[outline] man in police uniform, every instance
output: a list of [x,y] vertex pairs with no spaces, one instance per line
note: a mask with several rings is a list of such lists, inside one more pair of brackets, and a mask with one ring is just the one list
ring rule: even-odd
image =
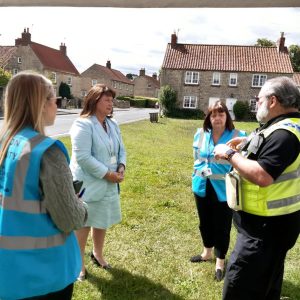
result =
[[300,103],[300,94],[298,88],[290,78],[284,77],[277,77],[267,81],[262,88],[258,96],[258,103],[257,120],[263,124],[247,142],[243,149],[248,152],[246,157],[235,151],[234,147],[240,140],[230,142],[226,145],[220,145],[215,148],[215,159],[227,159],[241,177],[242,210],[234,212],[234,222],[238,231],[236,244],[227,267],[227,271],[224,283],[223,300],[260,300],[264,299],[273,300],[280,299],[281,288],[283,279],[284,263],[287,251],[295,245],[300,231],[300,115],[299,111]]

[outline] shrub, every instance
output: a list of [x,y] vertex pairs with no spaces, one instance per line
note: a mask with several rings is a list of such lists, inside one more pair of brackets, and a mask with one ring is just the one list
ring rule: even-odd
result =
[[238,120],[242,120],[246,118],[249,114],[249,107],[247,103],[243,101],[239,101],[239,100],[234,104],[233,109],[233,111],[235,115],[237,121]]
[[198,109],[189,109],[175,108],[177,109],[173,109],[172,111],[168,116],[170,117],[182,119],[204,119],[204,112]]
[[164,86],[163,85],[160,95],[160,102],[162,106],[164,113],[167,116],[171,116],[173,111],[176,109],[176,92],[173,88],[168,85]]

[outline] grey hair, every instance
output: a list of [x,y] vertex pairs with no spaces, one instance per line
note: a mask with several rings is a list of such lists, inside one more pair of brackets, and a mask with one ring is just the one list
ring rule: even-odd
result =
[[286,108],[300,108],[300,92],[297,86],[293,80],[291,78],[282,76],[283,77],[277,77],[270,79],[266,81],[264,86],[263,87],[264,93],[267,97],[272,95],[276,96],[281,105]]

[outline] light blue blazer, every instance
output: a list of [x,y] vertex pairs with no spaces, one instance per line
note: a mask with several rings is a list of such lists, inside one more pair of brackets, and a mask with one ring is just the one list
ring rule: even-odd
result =
[[[74,180],[82,180],[86,189],[83,199],[87,202],[99,201],[103,198],[111,187],[111,183],[103,178],[108,171],[117,171],[117,166],[121,163],[126,165],[126,154],[119,127],[114,119],[106,118],[106,122],[108,129],[108,135],[95,116],[91,116],[84,118],[81,117],[74,121],[70,131],[72,146],[72,153],[70,166]],[[116,156],[116,162],[113,162],[112,157]],[[114,184],[116,189],[118,184]]]

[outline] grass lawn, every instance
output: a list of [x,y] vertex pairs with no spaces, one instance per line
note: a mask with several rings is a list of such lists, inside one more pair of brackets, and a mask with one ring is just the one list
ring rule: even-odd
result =
[[[105,248],[105,256],[113,268],[110,272],[93,266],[88,256],[91,246],[90,240],[86,250],[86,265],[90,276],[86,282],[76,282],[74,296],[75,300],[91,300],[98,299],[113,300],[192,299],[208,300],[221,299],[222,288],[223,282],[219,283],[214,281],[214,263],[193,264],[189,262],[190,256],[200,253],[202,249],[202,243],[199,236],[197,215],[191,188],[191,174],[193,169],[192,142],[196,128],[202,126],[202,121],[188,120],[178,120],[165,118],[156,123],[145,121],[123,125],[121,129],[128,156],[125,181],[121,185],[121,197],[123,221],[117,225],[108,230]],[[288,254],[285,271],[282,296],[286,299],[300,299],[300,240]],[[236,127],[247,131],[248,133],[256,127],[257,123],[237,123]],[[233,228],[229,253],[234,245],[236,233]],[[70,138],[61,139],[70,150]]]

